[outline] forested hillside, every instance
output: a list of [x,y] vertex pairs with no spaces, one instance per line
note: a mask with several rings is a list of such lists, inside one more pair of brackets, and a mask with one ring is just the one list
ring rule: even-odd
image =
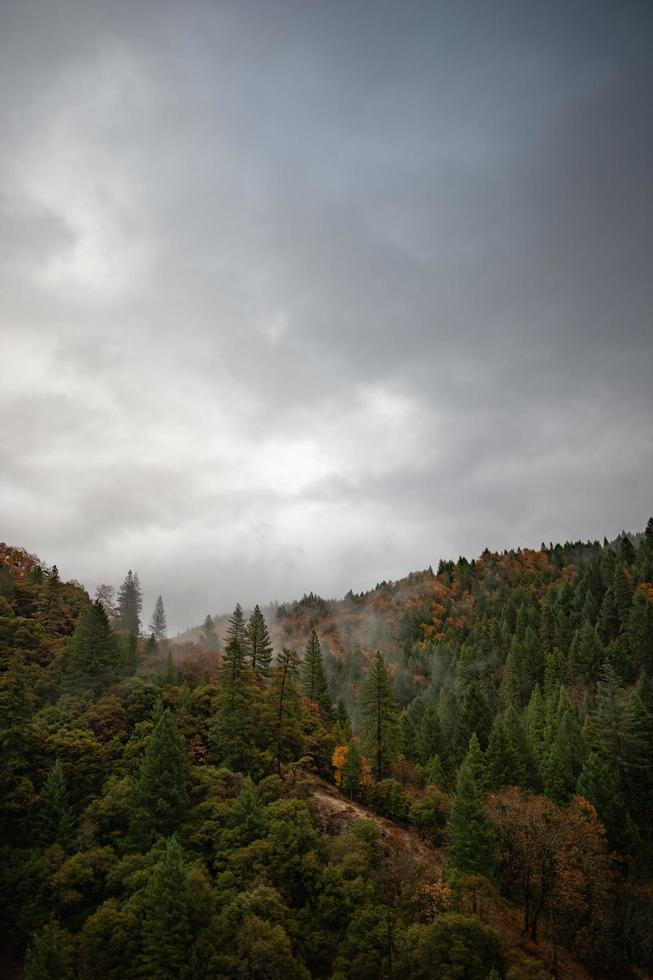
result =
[[643,977],[653,971],[653,518],[643,534],[609,543],[575,543],[457,560],[337,602],[310,595],[295,603],[214,617],[176,644],[167,640],[162,597],[143,636],[139,577],[129,572],[116,597],[104,586],[95,600],[21,549],[0,545],[0,855],[1,975],[40,978],[208,978],[213,977],[448,978]]

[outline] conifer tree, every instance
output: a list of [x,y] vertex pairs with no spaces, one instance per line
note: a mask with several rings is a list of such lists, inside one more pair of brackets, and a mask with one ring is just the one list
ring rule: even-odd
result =
[[137,636],[140,635],[141,627],[140,616],[142,609],[142,594],[138,574],[133,573],[130,568],[118,592],[117,603],[118,619],[122,633],[133,633]]
[[408,711],[404,709],[401,713],[399,720],[399,732],[398,747],[401,755],[410,762],[416,761],[416,745],[417,733],[414,726]]
[[259,800],[255,792],[251,779],[247,778],[244,782],[229,815],[229,826],[237,829],[243,842],[248,843],[261,836],[263,831],[263,811]]
[[73,943],[69,934],[55,921],[51,921],[35,934],[27,951],[24,975],[25,980],[72,980],[75,976],[74,966]]
[[357,740],[352,739],[347,743],[346,750],[346,757],[342,772],[342,789],[345,794],[353,799],[358,793],[362,771],[362,760]]
[[[475,731],[482,747],[486,747],[492,723],[490,708],[478,681],[474,680],[467,685],[461,701],[456,723],[456,759],[462,759],[468,747],[470,737]],[[439,711],[440,720],[443,716]]]
[[490,736],[486,755],[487,767],[487,788],[492,791],[496,791],[508,785],[522,785],[524,780],[524,774],[514,752],[509,740],[504,719],[501,715],[497,715],[494,722]]
[[601,821],[606,829],[609,847],[622,853],[632,852],[636,845],[636,836],[612,771],[606,761],[596,752],[590,752],[584,764],[578,779],[576,790],[577,794],[585,798],[594,806]]
[[374,772],[377,780],[381,780],[384,776],[392,754],[396,730],[396,709],[393,688],[382,655],[377,651],[367,677],[363,683],[360,698],[361,713],[366,737],[371,747],[374,764]]
[[206,891],[195,887],[178,841],[175,835],[168,842],[162,859],[155,868],[145,889],[142,919],[142,953],[140,965],[141,977],[159,980],[190,980],[197,975],[192,953],[197,936],[210,913],[209,898]]
[[210,614],[207,614],[202,626],[202,638],[205,645],[208,650],[218,650],[220,645],[216,630],[214,621]]
[[289,751],[299,751],[302,739],[299,723],[298,698],[296,683],[299,671],[299,655],[295,649],[284,648],[278,655],[273,677],[273,695],[275,704],[276,724],[276,752],[277,768],[279,773]]
[[466,765],[462,765],[458,774],[455,795],[449,825],[451,840],[450,853],[455,866],[462,874],[478,874],[488,876],[492,875],[494,864],[494,853],[492,832],[483,808],[481,792],[470,770]]
[[487,760],[475,732],[470,738],[467,752],[463,761],[461,768],[465,768],[471,776],[479,791],[483,791],[487,782]]
[[176,830],[186,813],[189,804],[188,789],[189,772],[186,751],[183,741],[179,735],[172,715],[167,708],[161,715],[147,744],[137,777],[132,820],[132,836],[144,847],[148,847],[159,836],[168,836]]
[[253,677],[247,662],[246,625],[241,606],[237,604],[230,619],[227,635],[227,643],[223,652],[219,678],[220,686],[217,701],[217,710],[211,726],[211,741],[221,763],[237,771],[247,771],[253,757],[255,738],[255,720],[253,716]]
[[120,671],[120,655],[117,640],[110,628],[106,614],[102,606],[98,601],[85,607],[82,611],[74,633],[69,643],[65,659],[63,683],[68,690],[80,691],[89,689],[97,691],[118,678]]
[[41,791],[41,809],[38,816],[38,835],[41,843],[45,846],[57,843],[66,850],[72,845],[75,829],[75,818],[73,810],[70,805],[64,772],[61,762],[57,760],[49,772]]
[[270,675],[273,651],[266,622],[257,603],[251,615],[247,627],[247,638],[252,670],[260,679],[267,679]]
[[305,656],[301,670],[301,678],[303,691],[307,698],[319,706],[324,716],[329,717],[333,712],[332,704],[328,689],[319,639],[316,632],[312,630],[307,643]]
[[0,758],[4,764],[14,757],[22,757],[26,751],[29,742],[28,727],[36,701],[29,679],[28,671],[23,654],[16,653],[9,660],[7,671],[0,678]]
[[415,748],[417,759],[422,765],[426,765],[434,755],[440,755],[441,762],[445,756],[443,735],[437,709],[434,703],[429,702],[424,710],[417,734]]
[[167,630],[167,620],[162,597],[160,594],[156,600],[149,627],[151,633],[157,642],[165,638]]

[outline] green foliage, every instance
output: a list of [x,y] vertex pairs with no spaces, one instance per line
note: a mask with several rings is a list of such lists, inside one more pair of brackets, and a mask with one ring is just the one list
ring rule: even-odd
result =
[[494,865],[493,840],[491,830],[483,809],[481,793],[470,766],[463,765],[459,771],[449,826],[451,841],[450,854],[455,867],[464,874],[477,874],[491,876]]
[[266,622],[258,605],[256,605],[251,615],[246,631],[246,635],[252,669],[256,675],[263,679],[267,679],[270,675],[272,660],[272,647]]
[[185,747],[178,733],[172,714],[167,710],[162,713],[147,744],[135,784],[132,824],[132,834],[136,843],[147,847],[159,836],[168,836],[176,830],[188,809],[188,763]]
[[125,634],[132,633],[136,636],[140,635],[141,627],[140,616],[142,609],[142,594],[139,579],[137,573],[132,573],[130,568],[119,590],[117,600],[118,619],[121,632]]
[[61,928],[55,920],[36,933],[27,951],[25,966],[25,980],[73,980],[74,976],[73,959],[73,943],[67,932]]
[[398,975],[408,977],[412,980],[431,980],[434,976],[441,980],[458,980],[463,977],[473,980],[486,980],[492,970],[496,970],[500,977],[503,973],[503,959],[499,940],[494,932],[476,920],[452,913],[440,916],[432,925],[417,924],[410,927],[402,937],[398,958]]
[[[150,632],[154,637],[157,642],[166,637],[167,628],[167,620],[162,597],[160,594],[156,601],[149,626]],[[137,633],[137,629],[129,632]]]
[[191,871],[187,865],[177,838],[173,836],[167,843],[164,855],[155,868],[144,892],[142,904],[142,954],[140,960],[140,975],[145,978],[155,977],[159,980],[190,980],[196,975],[194,949],[197,938],[210,919],[213,903],[210,887],[201,873]]
[[381,654],[377,651],[361,691],[360,703],[365,733],[374,761],[374,769],[377,780],[381,780],[387,770],[392,753],[396,732],[397,716],[393,688],[386,666]]
[[74,634],[70,642],[65,662],[64,685],[66,690],[73,691],[91,690],[97,692],[119,676],[120,656],[117,640],[111,630],[105,611],[100,603],[96,602],[86,607],[82,612]]
[[67,849],[71,846],[75,831],[75,815],[70,803],[62,764],[58,759],[51,769],[41,791],[41,808],[38,819],[38,835],[41,842],[46,846],[56,843]]
[[305,656],[301,670],[301,678],[303,691],[307,698],[319,706],[325,718],[329,718],[333,712],[333,707],[327,684],[319,639],[316,632],[312,629],[306,648]]

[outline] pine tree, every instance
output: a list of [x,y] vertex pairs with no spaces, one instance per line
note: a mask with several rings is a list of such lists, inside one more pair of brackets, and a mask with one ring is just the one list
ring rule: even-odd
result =
[[445,757],[443,735],[437,709],[434,703],[429,702],[424,710],[417,734],[415,746],[417,761],[423,765],[427,764],[434,755],[439,755],[441,760]]
[[34,936],[27,951],[24,975],[25,980],[71,980],[75,977],[73,953],[74,949],[73,942],[69,934],[55,921],[51,921],[38,932]]
[[229,815],[229,826],[238,830],[242,843],[248,843],[262,836],[263,830],[263,811],[259,800],[256,795],[252,781],[248,778],[244,782]]
[[486,755],[487,767],[487,788],[492,791],[497,791],[508,785],[523,785],[525,774],[509,740],[504,719],[501,715],[497,715],[491,732]]
[[[475,731],[482,747],[486,746],[492,723],[490,708],[478,681],[474,680],[468,684],[463,695],[456,721],[456,757],[459,761],[466,752],[470,737]],[[442,720],[441,711],[439,714]]]
[[70,805],[64,772],[61,762],[57,760],[49,772],[41,791],[41,808],[38,818],[38,836],[42,845],[47,846],[57,843],[66,850],[71,846],[74,836],[76,822],[73,809]]
[[256,720],[253,714],[254,691],[252,674],[247,663],[248,651],[246,644],[246,625],[241,607],[237,604],[231,617],[227,634],[227,644],[223,652],[220,673],[220,687],[217,700],[217,711],[211,725],[211,741],[220,762],[236,771],[246,772],[251,764],[254,754]]
[[167,621],[162,596],[159,595],[156,601],[149,627],[151,633],[157,642],[165,638],[167,630]]
[[609,847],[622,853],[631,853],[636,845],[636,835],[611,769],[603,758],[596,752],[591,752],[584,764],[578,779],[576,790],[577,794],[585,798],[594,806],[601,821],[606,829]]
[[277,769],[280,774],[282,763],[293,750],[299,751],[302,739],[298,716],[298,694],[295,683],[299,672],[299,656],[296,650],[284,648],[278,656],[273,678],[273,694],[275,703],[276,725]]
[[398,746],[400,755],[410,762],[416,761],[416,744],[417,734],[410,716],[407,710],[401,712],[399,720],[399,733]]
[[483,808],[481,792],[469,768],[463,764],[459,770],[456,787],[456,791],[449,823],[449,831],[451,838],[451,858],[456,868],[463,874],[478,874],[488,876],[492,875],[494,864],[494,852],[492,832]]
[[161,715],[147,744],[137,777],[132,818],[132,836],[144,847],[149,847],[157,836],[168,836],[176,830],[186,814],[189,803],[188,791],[189,771],[185,746],[177,731],[174,719],[167,708]]
[[142,952],[139,972],[143,978],[161,980],[189,980],[198,975],[192,954],[197,936],[210,914],[210,899],[205,884],[201,881],[202,888],[197,888],[186,865],[178,840],[175,835],[168,842],[162,860],[156,865],[144,892],[142,920]]
[[137,636],[140,635],[141,627],[140,616],[142,609],[142,594],[138,575],[129,570],[118,592],[117,603],[118,619],[121,631],[125,633],[133,633]]
[[374,771],[377,780],[381,780],[385,774],[392,754],[396,728],[396,709],[393,688],[383,658],[378,650],[361,690],[360,703],[365,735],[371,747],[374,763]]
[[477,736],[474,732],[470,738],[467,752],[463,761],[461,768],[465,768],[472,778],[479,792],[483,790],[487,782],[487,759],[481,747]]
[[358,745],[357,740],[352,739],[347,743],[346,750],[346,757],[342,772],[342,792],[353,799],[358,793],[362,771],[362,763],[361,754]]
[[210,614],[207,614],[202,626],[202,637],[204,644],[208,650],[218,650],[220,645],[216,630],[214,621]]
[[320,644],[317,634],[313,629],[307,642],[306,653],[301,670],[301,676],[303,691],[307,698],[319,706],[324,716],[328,717],[332,715],[333,709],[325,674]]
[[266,622],[258,605],[256,605],[251,615],[247,628],[247,638],[252,669],[257,676],[262,679],[267,679],[270,675],[273,651]]
[[104,609],[98,601],[85,607],[80,616],[75,632],[70,640],[64,663],[63,685],[66,689],[75,691],[90,690],[97,691],[118,678],[120,671],[120,654],[117,640],[110,628]]

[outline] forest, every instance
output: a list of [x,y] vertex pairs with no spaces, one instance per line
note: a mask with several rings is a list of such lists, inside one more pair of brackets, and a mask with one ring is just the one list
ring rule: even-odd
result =
[[29,980],[260,978],[543,980],[548,977],[647,977],[653,970],[653,517],[641,534],[621,534],[615,541],[574,542],[460,558],[336,601],[309,594],[295,602],[208,615],[202,625],[169,639],[162,596],[144,627],[139,576],[130,570],[118,590],[102,585],[94,597],[21,548],[0,544],[0,975]]

